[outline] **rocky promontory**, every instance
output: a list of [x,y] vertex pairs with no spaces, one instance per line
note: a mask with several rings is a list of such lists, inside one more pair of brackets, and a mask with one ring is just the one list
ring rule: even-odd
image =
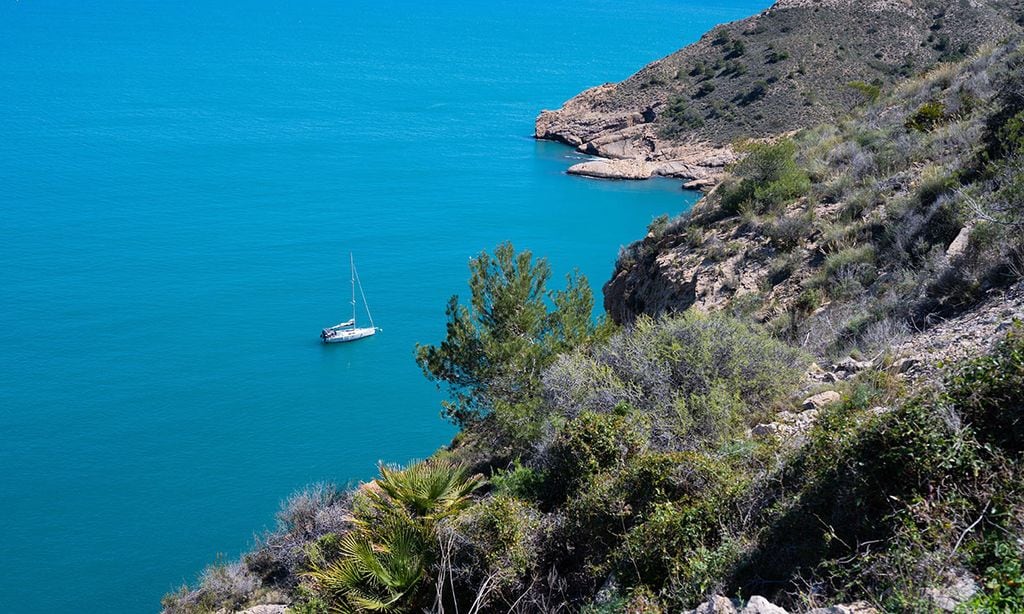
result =
[[689,187],[708,188],[722,179],[724,167],[736,159],[735,142],[770,137],[837,118],[888,86],[941,62],[959,59],[984,44],[1018,31],[1012,0],[947,4],[922,0],[880,0],[862,4],[846,0],[781,0],[759,15],[715,28],[698,41],[646,67],[624,81],[592,87],[565,102],[560,109],[542,111],[535,122],[535,138],[559,141],[602,159],[580,163],[568,170],[573,174],[603,178],[638,179],[661,176],[684,179]]

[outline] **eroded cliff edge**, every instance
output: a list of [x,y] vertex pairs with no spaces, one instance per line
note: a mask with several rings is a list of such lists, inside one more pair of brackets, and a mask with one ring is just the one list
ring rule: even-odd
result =
[[688,187],[709,188],[721,180],[725,166],[736,160],[735,143],[741,140],[770,137],[838,118],[892,84],[923,71],[939,62],[956,60],[1019,29],[1019,2],[1012,0],[949,3],[917,0],[880,0],[864,2],[849,0],[781,0],[754,17],[716,27],[695,43],[649,65],[622,82],[595,86],[566,101],[560,109],[542,111],[536,121],[535,138],[559,141],[601,158],[572,166],[570,173],[604,178],[645,179],[656,175],[682,178]]
[[1024,45],[1019,33],[1002,42],[986,45],[965,60],[945,63],[883,92],[873,101],[863,103],[840,119],[748,148],[746,155],[687,215],[653,222],[646,237],[621,250],[612,278],[604,285],[604,308],[616,322],[629,323],[639,317],[690,310],[727,311],[764,323],[780,337],[820,355],[838,355],[855,349],[867,353],[900,349],[903,354],[948,358],[960,347],[979,349],[1024,312],[1024,166]]

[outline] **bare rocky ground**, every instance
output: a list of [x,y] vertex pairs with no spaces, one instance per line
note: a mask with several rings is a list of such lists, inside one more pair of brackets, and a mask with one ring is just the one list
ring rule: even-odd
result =
[[[744,604],[720,595],[714,595],[695,609],[684,612],[684,614],[790,614],[787,610],[772,603],[763,597],[754,595]],[[878,610],[862,601],[849,604],[843,604],[826,607],[817,607],[806,610],[806,614],[879,614]]]
[[985,301],[970,311],[931,326],[928,330],[911,336],[895,345],[892,350],[894,355],[904,357],[897,364],[900,371],[908,376],[928,376],[935,373],[941,364],[981,354],[990,349],[996,341],[1002,337],[1015,321],[1024,321],[1024,282],[1020,282],[1006,289],[993,291]]

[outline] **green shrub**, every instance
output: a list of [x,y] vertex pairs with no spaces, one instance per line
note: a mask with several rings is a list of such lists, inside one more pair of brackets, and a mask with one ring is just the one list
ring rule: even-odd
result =
[[709,82],[703,82],[697,89],[692,96],[692,98],[697,99],[702,98],[707,95],[715,91],[716,87],[713,83]]
[[642,451],[645,440],[635,427],[635,421],[629,420],[622,415],[597,413],[586,411],[564,426],[549,449],[547,473],[550,477],[549,484],[555,490],[550,494],[557,499],[559,495],[563,496],[586,482],[594,474],[623,464],[630,457]]
[[913,130],[921,132],[930,132],[946,121],[946,111],[945,106],[942,102],[936,101],[931,101],[923,104],[913,113],[906,120],[905,125],[908,130]]
[[865,275],[873,274],[876,255],[874,246],[869,244],[841,249],[840,251],[829,254],[826,258],[824,266],[824,271],[827,277],[835,279],[843,271],[851,271],[857,274],[859,278]]
[[792,215],[779,218],[765,227],[765,233],[769,238],[773,246],[782,251],[790,251],[795,248],[810,234],[812,227],[812,221],[808,216],[800,215]]
[[722,209],[730,214],[736,214],[743,206],[750,205],[759,213],[767,212],[807,193],[810,188],[810,178],[795,162],[796,146],[789,139],[770,144],[759,143],[747,145],[745,157],[730,169],[732,179],[720,185],[719,192]]
[[720,315],[705,315],[690,310],[681,316],[657,319],[641,317],[631,327],[611,337],[603,347],[562,357],[544,376],[545,398],[553,415],[571,419],[583,412],[617,414],[623,406],[650,420],[652,446],[664,450],[693,448],[712,444],[735,433],[734,429],[769,409],[800,378],[805,357],[752,325]]
[[731,541],[722,539],[719,503],[708,496],[706,499],[688,504],[669,502],[658,503],[646,514],[643,520],[627,534],[623,547],[622,576],[636,577],[638,582],[666,595],[672,611],[697,605],[709,593],[721,588],[723,579],[738,557],[738,551]]
[[990,355],[970,361],[955,370],[947,379],[946,384],[949,394],[957,409],[975,432],[980,440],[1014,453],[1024,452],[1024,327],[1018,321]]
[[881,94],[881,89],[880,85],[872,83],[871,84],[861,81],[850,81],[847,85],[862,95],[865,101],[869,102],[873,102],[877,101]]
[[981,592],[966,605],[966,610],[973,612],[1000,612],[1011,613],[1024,611],[1024,558],[1021,545],[1009,539],[1004,535],[988,547],[988,558],[990,562],[984,570],[983,575],[984,583]]
[[544,481],[544,474],[532,468],[523,465],[517,461],[512,468],[508,470],[495,472],[490,481],[497,493],[505,493],[512,496],[530,499],[536,498]]
[[725,47],[728,49],[724,59],[732,59],[740,57],[744,55],[746,51],[745,44],[740,40],[737,39],[732,41]]
[[683,130],[687,130],[700,128],[704,124],[704,120],[698,111],[691,107],[688,100],[682,96],[677,96],[669,100],[668,105],[662,114],[667,122],[666,131],[671,134],[677,133]]
[[535,566],[538,555],[537,533],[540,525],[539,513],[523,500],[504,494],[498,494],[486,499],[474,507],[471,513],[460,519],[463,525],[460,530],[473,544],[476,555],[485,560],[490,572],[498,575],[500,583],[511,584],[523,577]]

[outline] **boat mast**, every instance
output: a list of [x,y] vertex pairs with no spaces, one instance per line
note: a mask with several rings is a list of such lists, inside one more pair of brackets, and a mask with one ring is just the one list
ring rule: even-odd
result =
[[356,317],[356,303],[355,286],[356,276],[354,264],[354,257],[350,251],[350,268],[352,291],[351,303],[353,316],[352,317],[353,325],[355,325]]
[[368,319],[370,320],[371,328],[376,328],[373,322],[372,315],[370,312],[363,288],[361,284],[361,280],[359,280],[357,271],[356,273],[353,262],[353,269],[355,277],[358,283],[360,294],[364,303],[364,307],[367,313]]

